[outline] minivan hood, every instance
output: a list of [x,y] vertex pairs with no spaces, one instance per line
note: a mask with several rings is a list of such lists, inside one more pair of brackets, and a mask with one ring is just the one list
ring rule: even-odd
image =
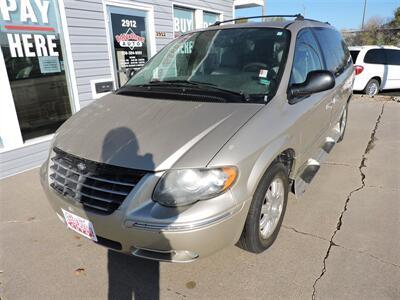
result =
[[144,98],[111,94],[96,101],[75,114],[58,129],[54,146],[68,153],[90,160],[129,168],[153,171],[174,168],[197,167],[205,167],[217,152],[240,127],[261,108],[264,104],[234,103],[212,103],[168,100]]

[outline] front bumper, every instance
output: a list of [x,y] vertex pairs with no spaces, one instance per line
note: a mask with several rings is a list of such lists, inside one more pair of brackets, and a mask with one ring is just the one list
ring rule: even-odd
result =
[[[49,202],[59,217],[63,218],[62,209],[91,221],[93,225],[100,244],[121,252],[155,260],[178,262],[188,262],[213,253],[225,247],[236,243],[240,237],[247,214],[246,202],[239,203],[219,214],[212,217],[206,216],[207,210],[201,209],[202,214],[206,217],[189,222],[187,219],[182,221],[180,215],[187,215],[186,211],[179,212],[177,208],[174,213],[179,216],[172,222],[160,212],[165,207],[149,207],[144,199],[149,199],[154,183],[151,179],[147,180],[144,178],[126,199],[119,209],[108,215],[102,215],[85,210],[80,204],[63,197],[52,189],[48,184],[46,167],[42,167],[41,178],[42,184]],[[211,208],[214,201],[232,202],[232,197],[228,191],[219,197],[205,201],[198,205],[205,205],[208,201]],[[159,216],[160,223],[150,222],[139,218],[147,213]],[[213,210],[209,209],[210,215]]]

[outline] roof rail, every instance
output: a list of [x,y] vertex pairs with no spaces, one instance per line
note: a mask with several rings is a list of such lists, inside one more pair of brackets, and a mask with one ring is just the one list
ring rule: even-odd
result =
[[286,18],[295,18],[295,20],[304,20],[304,17],[300,14],[296,14],[294,15],[264,15],[248,17],[244,17],[232,19],[221,21],[217,21],[213,24],[210,26],[218,26],[223,23],[226,23],[240,20],[244,20],[260,18],[275,18],[279,17]]

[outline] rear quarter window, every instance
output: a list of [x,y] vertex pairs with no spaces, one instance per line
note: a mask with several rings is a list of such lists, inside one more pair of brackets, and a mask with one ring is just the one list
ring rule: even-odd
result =
[[364,63],[375,64],[387,64],[386,60],[385,49],[370,49],[372,50],[368,50],[364,58]]
[[353,63],[356,63],[357,58],[360,52],[361,51],[355,50],[350,50],[350,52]]

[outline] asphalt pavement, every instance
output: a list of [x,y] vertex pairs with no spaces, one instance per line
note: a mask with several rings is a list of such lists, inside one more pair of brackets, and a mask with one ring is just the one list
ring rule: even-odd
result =
[[109,251],[67,230],[50,208],[39,184],[38,168],[0,181],[0,298],[5,299],[400,299],[400,102],[354,97],[362,99],[351,101],[348,125],[344,141],[336,146],[307,191],[301,199],[290,197],[283,227],[274,245],[267,251],[258,255],[248,253],[234,246],[229,247],[211,256],[189,264],[159,263],[140,259]]

